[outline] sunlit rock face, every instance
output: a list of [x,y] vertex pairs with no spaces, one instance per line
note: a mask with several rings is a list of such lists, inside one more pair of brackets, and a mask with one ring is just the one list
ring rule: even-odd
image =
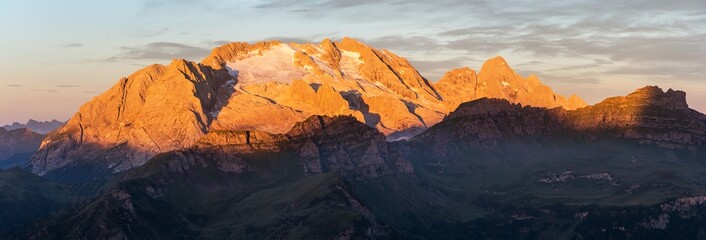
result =
[[65,167],[70,168],[80,165],[101,165],[110,172],[117,172],[141,165],[156,154],[191,146],[210,131],[255,131],[277,134],[286,133],[296,124],[314,115],[333,116],[351,116],[361,122],[380,131],[389,141],[409,138],[436,124],[463,102],[485,97],[507,99],[514,103],[545,107],[563,107],[569,110],[586,105],[578,96],[566,99],[540,83],[536,77],[523,78],[514,72],[501,57],[490,59],[477,75],[470,69],[453,70],[435,85],[422,77],[409,61],[386,50],[375,49],[353,39],[345,38],[338,42],[325,40],[317,44],[282,43],[277,41],[256,43],[230,43],[214,49],[211,54],[199,63],[176,59],[169,65],[152,65],[122,79],[112,88],[83,105],[67,124],[47,137],[29,164],[35,173],[42,175]]
[[155,65],[149,66],[121,80],[112,88],[83,105],[80,109],[65,125],[48,136],[43,142],[40,149],[31,159],[29,165],[35,173],[43,174],[70,164],[81,162],[101,162],[114,171],[122,171],[142,164],[157,153],[173,150],[190,146],[207,132],[209,125],[213,118],[209,113],[218,109],[217,101],[229,77],[225,70],[217,70],[210,67],[183,60],[174,60],[169,66]]
[[446,73],[435,85],[436,89],[442,97],[447,107],[448,111],[452,111],[458,107],[461,103],[486,97],[493,98],[505,99],[513,103],[517,103],[524,105],[549,108],[560,107],[570,110],[588,106],[582,99],[575,95],[568,98],[555,93],[551,88],[541,83],[538,77],[534,75],[524,78],[515,72],[502,57],[495,57],[487,61],[482,67],[479,74],[468,68],[462,68],[453,70]]
[[219,64],[227,69],[236,81],[234,86],[235,92],[227,102],[212,125],[212,129],[228,129],[261,130],[273,133],[285,133],[296,122],[301,121],[312,115],[350,115],[388,135],[409,132],[414,135],[414,130],[423,129],[429,125],[438,122],[447,112],[438,95],[427,80],[420,76],[407,60],[384,50],[373,49],[364,44],[347,37],[340,42],[333,42],[326,40],[319,44],[288,44],[276,42],[250,46],[250,50],[243,50],[235,54],[223,49],[239,49],[240,44],[231,44],[217,49],[203,62]]

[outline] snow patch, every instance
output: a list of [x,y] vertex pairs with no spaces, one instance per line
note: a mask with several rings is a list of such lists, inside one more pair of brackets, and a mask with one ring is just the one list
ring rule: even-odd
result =
[[341,51],[341,71],[347,76],[352,79],[362,79],[362,77],[359,73],[358,69],[360,65],[366,63],[360,59],[360,54],[356,52],[346,51]]
[[356,52],[346,51],[341,51],[341,53],[342,57],[349,58],[351,58],[355,64],[359,64],[358,65],[366,63],[364,61],[360,59],[360,53]]
[[294,49],[288,45],[283,44],[272,48],[264,52],[262,56],[258,55],[249,57],[238,61],[226,63],[229,73],[238,80],[237,85],[245,85],[269,82],[291,83],[293,80],[302,78],[305,73],[294,65]]
[[510,83],[506,82],[507,81],[502,81],[501,84],[506,87],[510,86]]

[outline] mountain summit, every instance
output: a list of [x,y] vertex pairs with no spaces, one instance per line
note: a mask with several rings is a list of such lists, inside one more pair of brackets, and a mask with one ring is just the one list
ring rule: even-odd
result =
[[486,97],[505,99],[511,102],[526,105],[551,108],[556,107],[562,107],[568,110],[576,109],[587,105],[582,99],[575,95],[573,95],[568,99],[553,92],[551,88],[541,83],[538,77],[534,75],[524,78],[515,72],[507,63],[503,58],[498,56],[487,61],[483,65],[479,74],[468,68],[464,68],[456,69],[446,73],[435,85],[447,106],[448,111],[453,111],[461,103]]
[[274,41],[251,44],[242,42],[230,43],[216,48],[200,63],[178,59],[165,66],[157,64],[146,67],[119,81],[110,89],[83,105],[75,115],[62,127],[48,136],[32,159],[29,165],[36,174],[45,175],[62,168],[83,169],[81,173],[88,176],[121,171],[143,164],[158,153],[189,147],[211,131],[231,130],[260,131],[276,134],[286,133],[296,123],[315,115],[333,116],[349,115],[386,135],[389,140],[408,138],[439,122],[462,102],[485,97],[506,99],[514,103],[543,107],[560,107],[571,109],[587,106],[580,98],[573,96],[567,99],[541,84],[536,77],[523,78],[512,70],[503,58],[497,57],[486,61],[478,75],[468,68],[453,70],[435,84],[422,77],[409,61],[386,50],[376,49],[349,37],[335,43],[327,39],[318,44],[285,43]]

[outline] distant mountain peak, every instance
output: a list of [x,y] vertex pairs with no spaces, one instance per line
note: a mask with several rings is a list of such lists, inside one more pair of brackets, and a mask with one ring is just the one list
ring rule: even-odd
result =
[[499,56],[492,57],[485,61],[481,68],[480,72],[487,71],[492,71],[496,69],[500,68],[503,70],[512,70],[507,62],[504,57],[497,55]]
[[8,130],[12,130],[26,128],[30,129],[35,132],[42,134],[45,134],[54,130],[62,126],[65,123],[54,119],[50,121],[38,121],[33,119],[29,119],[24,125],[18,122],[14,122],[14,123],[10,125],[6,125],[1,128]]

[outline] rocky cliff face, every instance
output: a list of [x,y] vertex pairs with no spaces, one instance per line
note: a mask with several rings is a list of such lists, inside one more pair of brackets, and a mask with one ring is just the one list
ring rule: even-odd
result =
[[589,138],[610,137],[635,140],[644,144],[653,144],[667,148],[694,148],[706,144],[706,123],[703,119],[704,115],[688,108],[684,92],[671,90],[665,92],[657,87],[649,86],[640,89],[626,96],[609,98],[595,105],[567,111],[561,108],[550,109],[524,106],[500,99],[482,99],[462,104],[439,124],[413,139],[420,142],[429,142],[444,148],[448,145],[459,145],[493,147],[498,141],[515,137],[532,136],[550,136],[562,132],[585,136]]
[[409,162],[402,158],[391,156],[389,148],[384,135],[375,129],[365,125],[352,117],[340,116],[335,117],[319,116],[313,116],[297,124],[285,134],[272,134],[264,132],[248,131],[219,131],[211,132],[198,141],[193,150],[187,150],[181,155],[190,155],[196,158],[207,156],[215,161],[222,171],[243,172],[255,169],[242,160],[242,155],[251,154],[281,154],[289,150],[299,162],[304,174],[309,175],[322,173],[335,172],[354,179],[366,179],[395,174],[405,174],[413,171]]
[[[231,44],[217,49],[203,62],[215,64],[227,69],[237,82],[234,86],[236,92],[227,102],[212,126],[214,130],[234,129],[267,131],[273,133],[284,133],[296,123],[314,115],[350,115],[388,135],[426,127],[427,122],[436,123],[446,113],[436,92],[428,81],[419,75],[407,60],[387,51],[375,49],[349,38],[345,38],[340,42],[333,42],[326,40],[319,44],[288,44],[272,42],[255,45]],[[237,54],[231,54],[234,48]]]
[[[218,108],[218,99],[227,94],[222,87],[227,85],[229,77],[227,71],[214,69],[208,66],[182,60],[174,60],[169,66],[153,65],[145,68],[120,81],[109,90],[93,99],[81,107],[78,113],[62,127],[48,136],[30,162],[30,166],[34,172],[41,175],[71,163],[91,161],[97,161],[115,171],[120,171],[140,165],[158,153],[190,146],[208,131],[208,127],[213,118],[210,113]],[[106,150],[115,150],[112,154],[120,157],[108,159],[104,154]]]
[[445,74],[435,85],[436,88],[442,97],[447,107],[448,111],[453,111],[462,103],[486,97],[491,98],[505,99],[513,103],[530,106],[550,108],[559,107],[570,110],[588,106],[583,100],[574,95],[568,98],[555,93],[551,88],[541,83],[538,77],[534,75],[524,78],[515,72],[502,57],[495,57],[485,62],[481,69],[479,74],[472,70],[467,68],[456,69]]
[[630,139],[634,139],[643,143],[654,144],[669,148],[689,148],[706,144],[706,122],[703,114],[689,108],[686,101],[686,93],[682,91],[675,91],[670,89],[665,92],[657,86],[649,86],[640,89],[626,96],[609,98],[593,106],[570,112],[573,128],[586,132],[607,134],[611,136]]
[[141,165],[156,154],[192,146],[209,132],[229,131],[233,130],[284,134],[297,123],[315,115],[333,116],[348,115],[380,131],[391,140],[409,138],[435,124],[462,102],[484,97],[508,99],[515,103],[550,107],[561,106],[570,109],[586,105],[576,97],[567,100],[551,91],[534,77],[524,79],[513,71],[502,58],[490,59],[483,67],[479,75],[468,69],[451,72],[437,84],[432,84],[420,75],[407,60],[388,51],[375,49],[353,39],[345,38],[339,42],[325,40],[319,44],[298,44],[273,41],[253,44],[243,43],[231,43],[214,49],[211,54],[199,63],[176,59],[170,64],[148,66],[121,80],[112,88],[83,105],[76,114],[62,127],[48,136],[30,162],[30,166],[35,173],[43,175],[61,168],[79,165],[91,166],[117,172]]
[[375,129],[370,128],[350,117],[329,117],[315,116],[295,125],[286,135],[294,142],[296,151],[303,162],[304,171],[308,174],[315,174],[329,172],[341,172],[346,176],[350,176],[357,179],[370,178],[400,173],[412,173],[411,165],[407,160],[400,158],[395,158],[391,153],[384,135]]
[[559,108],[550,109],[524,106],[511,103],[507,100],[482,98],[468,103],[461,104],[457,110],[453,112],[440,123],[414,138],[413,141],[433,143],[432,145],[440,147],[441,152],[445,152],[446,148],[456,145],[463,146],[473,146],[485,148],[493,148],[500,140],[516,137],[539,135],[551,135],[566,128],[568,120],[566,110]]

